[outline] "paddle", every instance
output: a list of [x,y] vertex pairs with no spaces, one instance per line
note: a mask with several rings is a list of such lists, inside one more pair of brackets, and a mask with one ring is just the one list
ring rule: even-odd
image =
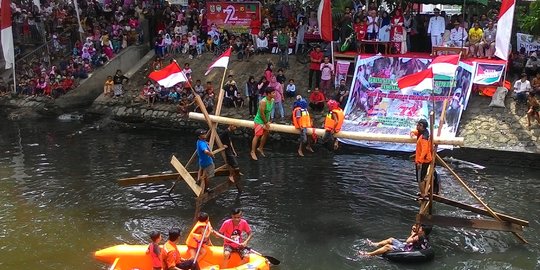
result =
[[203,232],[202,236],[201,241],[198,245],[198,247],[195,255],[193,261],[193,265],[196,265],[197,263],[197,259],[199,255],[201,249],[205,239],[206,233],[210,223],[207,223]]
[[[256,251],[249,247],[246,247],[250,252],[263,257],[267,259],[272,265],[279,265],[281,261],[271,256],[265,255],[262,254]],[[224,239],[232,242],[236,244],[241,245],[240,243],[228,237],[217,232],[215,232],[216,235]]]

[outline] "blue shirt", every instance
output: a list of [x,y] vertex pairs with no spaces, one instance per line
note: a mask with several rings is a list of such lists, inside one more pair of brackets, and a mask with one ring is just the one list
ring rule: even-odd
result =
[[205,150],[211,151],[208,144],[205,140],[200,140],[200,138],[197,142],[197,153],[199,161],[199,165],[201,168],[205,168],[213,163],[212,157],[211,157],[206,154],[205,155]]

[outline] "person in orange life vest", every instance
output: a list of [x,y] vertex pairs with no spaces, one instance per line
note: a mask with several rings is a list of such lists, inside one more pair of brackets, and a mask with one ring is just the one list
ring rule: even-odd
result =
[[[231,218],[225,221],[222,225],[217,235],[222,235],[230,238],[240,244],[235,243],[226,239],[225,239],[223,244],[224,248],[224,261],[222,267],[227,268],[231,253],[235,252],[239,254],[244,264],[248,262],[249,250],[250,249],[246,248],[253,235],[252,231],[247,221],[242,218],[243,213],[241,209],[235,208],[231,213]],[[247,238],[243,241],[243,234],[247,234]]]
[[177,245],[179,241],[180,233],[180,229],[176,228],[172,228],[174,229],[169,230],[168,240],[163,246],[164,256],[164,269],[167,270],[199,270],[198,264],[193,260],[189,260],[182,258],[178,249]]
[[[420,192],[420,199],[425,200],[428,194],[422,194],[424,187],[426,184],[425,180],[428,170],[430,164],[433,158],[432,153],[432,145],[429,138],[430,134],[428,129],[429,125],[426,119],[422,119],[417,122],[416,130],[411,131],[410,136],[414,138],[415,136],[417,139],[416,150],[415,157],[416,179],[419,184]],[[436,171],[434,173],[434,193],[438,194],[439,190],[438,181],[438,177]]]
[[325,143],[332,141],[334,150],[338,150],[337,149],[339,145],[337,139],[334,138],[333,134],[340,131],[343,124],[344,118],[344,114],[343,110],[339,107],[339,103],[334,100],[328,100],[327,104],[329,111],[325,118],[324,127],[326,131],[322,141]]
[[299,143],[298,153],[300,156],[304,156],[303,151],[303,145],[306,145],[306,149],[311,152],[314,152],[312,148],[311,149],[311,144],[307,137],[307,129],[312,127],[312,120],[307,109],[308,106],[306,101],[299,95],[295,98],[298,99],[293,103],[292,121],[295,128],[300,130],[300,134]]
[[152,231],[150,234],[150,237],[152,241],[149,245],[147,250],[146,253],[150,255],[152,260],[152,269],[155,270],[162,270],[162,253],[159,244],[160,243],[162,238],[160,233],[156,231]]
[[[197,222],[192,229],[186,240],[186,244],[188,248],[188,252],[190,259],[194,259],[198,248],[202,240],[202,244],[196,261],[200,261],[207,253],[207,247],[213,245],[209,237],[211,233],[215,233],[210,223],[208,214],[204,212],[200,212],[197,219]],[[206,227],[206,233],[204,232]],[[204,240],[203,237],[203,232],[204,234]]]

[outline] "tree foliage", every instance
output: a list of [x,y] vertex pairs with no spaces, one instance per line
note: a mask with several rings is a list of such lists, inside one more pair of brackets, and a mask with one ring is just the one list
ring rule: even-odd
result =
[[536,1],[531,3],[529,7],[521,10],[518,10],[515,14],[517,17],[521,30],[530,34],[535,35],[540,35],[540,1]]

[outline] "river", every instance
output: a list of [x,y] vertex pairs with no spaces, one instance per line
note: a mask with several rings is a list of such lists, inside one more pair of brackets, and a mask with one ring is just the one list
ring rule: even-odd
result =
[[[241,207],[255,234],[251,244],[256,250],[281,260],[281,265],[272,269],[292,270],[321,269],[540,269],[539,197],[534,192],[540,188],[540,170],[508,167],[500,168],[484,164],[485,169],[455,168],[469,185],[496,210],[531,221],[524,235],[530,244],[521,244],[511,233],[436,227],[430,239],[437,255],[434,261],[418,265],[403,265],[391,263],[381,258],[359,258],[356,251],[368,249],[365,239],[378,239],[390,236],[406,237],[419,205],[413,199],[416,189],[411,162],[401,156],[357,152],[335,155],[322,150],[298,159],[294,145],[269,142],[266,157],[257,162],[249,161],[248,140],[238,140],[239,163],[244,174],[244,191],[239,197],[234,189],[204,206],[203,210],[209,213],[216,228],[234,207]],[[179,184],[171,196],[166,194],[171,183],[164,183],[122,187],[116,184],[117,178],[171,171],[170,158],[173,153],[184,163],[193,152],[196,139],[194,135],[171,131],[140,129],[91,130],[79,133],[75,131],[88,127],[88,123],[48,120],[20,123],[0,119],[0,269],[107,269],[91,257],[94,250],[121,243],[146,244],[148,231],[158,230],[166,234],[169,228],[176,226],[188,232],[194,209],[193,195],[185,183]],[[447,172],[442,171],[443,196],[471,203],[475,203]],[[436,214],[465,216],[471,215],[448,206],[436,204]]]

